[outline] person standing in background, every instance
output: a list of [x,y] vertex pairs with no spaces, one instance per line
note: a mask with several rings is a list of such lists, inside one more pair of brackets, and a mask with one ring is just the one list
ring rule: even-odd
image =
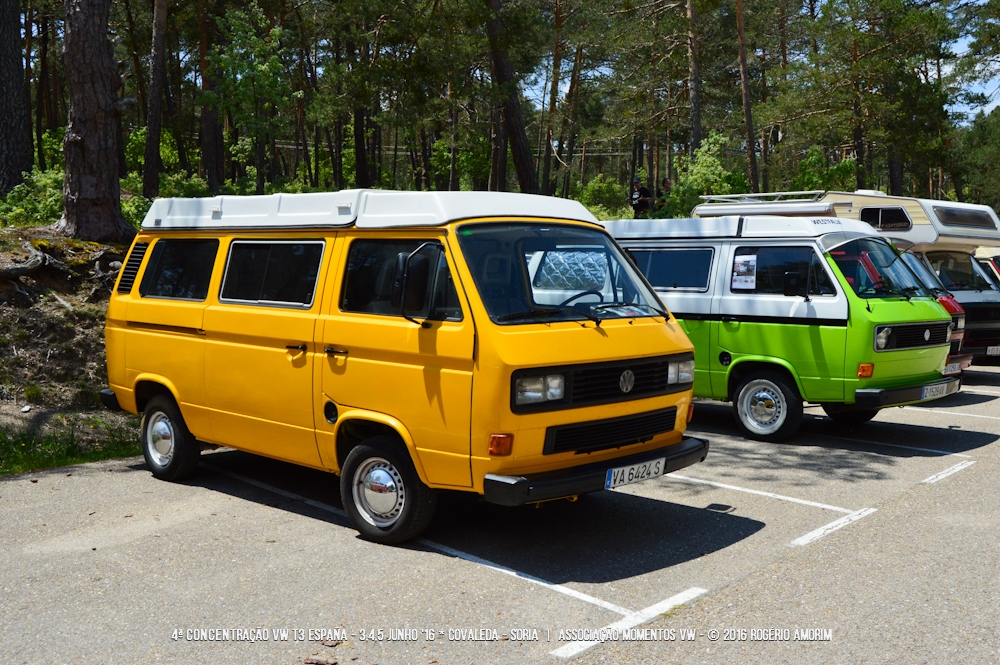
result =
[[633,178],[632,187],[630,194],[630,204],[633,209],[635,219],[645,218],[648,217],[651,195],[648,189],[641,184],[641,178],[637,176]]
[[666,204],[668,196],[669,198],[671,187],[671,182],[669,178],[663,178],[660,190],[659,188],[656,195],[655,204],[656,208],[663,208]]

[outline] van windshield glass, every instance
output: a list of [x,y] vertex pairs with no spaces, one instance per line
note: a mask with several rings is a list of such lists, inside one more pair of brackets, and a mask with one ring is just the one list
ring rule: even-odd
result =
[[914,273],[924,288],[933,293],[937,293],[946,294],[947,292],[942,286],[935,273],[928,268],[919,257],[909,252],[903,252],[900,257]]
[[503,325],[586,319],[597,321],[606,319],[660,316],[662,306],[615,244],[604,233],[584,228],[560,225],[501,223],[462,226],[458,231],[459,243],[483,302],[492,320]]
[[883,240],[871,238],[862,238],[838,246],[829,253],[856,294],[863,298],[886,298],[924,296],[930,295],[906,265],[896,250]]
[[972,255],[957,251],[935,251],[925,253],[928,260],[944,286],[951,291],[976,291],[997,290],[982,271],[981,267],[977,264]]

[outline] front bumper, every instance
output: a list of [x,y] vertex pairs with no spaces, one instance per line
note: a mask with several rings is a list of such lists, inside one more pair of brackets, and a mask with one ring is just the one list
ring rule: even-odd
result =
[[963,353],[961,354],[957,354],[949,355],[946,361],[946,366],[954,365],[958,365],[958,370],[950,373],[945,373],[944,376],[957,376],[961,375],[961,372],[971,366],[973,359],[973,353]]
[[604,489],[607,470],[665,457],[665,473],[676,471],[704,460],[709,450],[709,441],[684,436],[681,442],[653,450],[575,467],[554,473],[525,476],[505,476],[494,474],[487,474],[484,479],[484,497],[486,501],[505,506],[517,506],[533,502],[572,496]]
[[[861,389],[855,391],[855,409],[875,409],[918,402],[929,401],[955,393],[961,388],[961,379],[956,376],[926,384],[910,387],[894,389]],[[923,398],[925,388],[944,384],[945,390],[943,394],[928,398]]]

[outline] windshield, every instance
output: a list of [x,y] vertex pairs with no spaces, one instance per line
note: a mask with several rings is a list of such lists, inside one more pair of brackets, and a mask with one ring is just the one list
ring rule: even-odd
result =
[[877,298],[925,296],[929,295],[913,273],[900,258],[899,253],[883,240],[872,238],[862,238],[840,245],[829,252],[831,256],[856,294],[863,298]]
[[944,286],[951,291],[970,291],[997,290],[976,262],[972,255],[958,251],[935,251],[925,253],[928,260]]
[[917,256],[909,252],[903,252],[900,257],[914,273],[924,288],[933,293],[948,293],[942,286],[935,273]]
[[591,319],[598,322],[605,319],[659,316],[662,306],[612,240],[602,232],[574,226],[508,223],[464,225],[458,229],[459,242],[483,302],[492,320],[500,324],[520,324],[554,321]]

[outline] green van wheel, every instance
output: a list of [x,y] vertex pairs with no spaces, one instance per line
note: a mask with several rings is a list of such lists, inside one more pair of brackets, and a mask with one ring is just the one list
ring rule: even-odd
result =
[[733,406],[735,420],[747,437],[762,441],[775,442],[786,440],[795,433],[801,424],[803,413],[803,404],[797,389],[783,374],[771,371],[758,371],[745,376],[736,388]]

